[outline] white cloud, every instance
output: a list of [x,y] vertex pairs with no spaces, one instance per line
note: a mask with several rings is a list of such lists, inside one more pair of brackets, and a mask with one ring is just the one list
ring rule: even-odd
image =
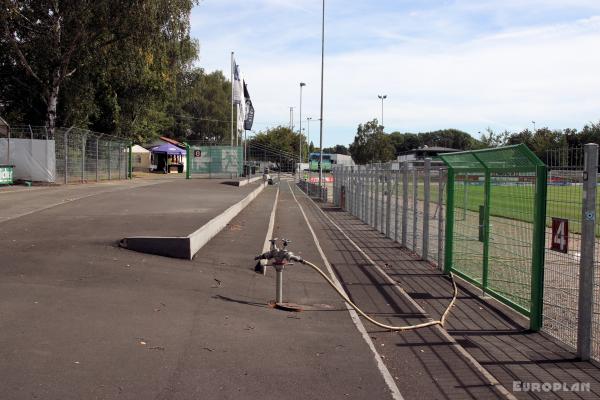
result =
[[[466,27],[477,23],[464,14],[496,9],[509,13],[523,11],[521,1],[452,2],[452,7],[415,10],[388,10],[387,17],[380,13],[364,13],[365,2],[351,3],[362,12],[358,16],[348,7],[338,21],[330,14],[326,31],[325,92],[325,144],[348,143],[352,140],[357,124],[380,117],[380,104],[376,94],[388,94],[384,107],[386,130],[414,131],[453,127],[475,134],[489,126],[495,129],[523,129],[532,120],[550,128],[580,127],[587,122],[600,119],[600,79],[596,78],[600,67],[600,17],[592,15],[553,22],[519,23],[513,26],[491,29]],[[255,8],[264,7],[263,11],[242,10],[243,25],[235,18],[214,33],[201,28],[202,65],[210,69],[224,69],[227,76],[230,49],[234,49],[249,84],[256,110],[256,129],[281,123],[287,124],[290,106],[297,106],[300,80],[309,83],[304,89],[303,115],[318,118],[320,69],[319,1],[302,2],[304,9],[293,9],[300,3],[289,0],[264,0],[253,3]],[[598,3],[579,0],[574,6],[600,9]],[[403,22],[414,19],[413,23],[389,25],[391,15]],[[428,19],[432,20],[432,32],[418,25]],[[560,2],[552,0],[543,2],[549,8],[559,8]],[[317,123],[311,125],[311,138],[316,137]],[[535,0],[531,7],[541,4],[542,0]],[[200,23],[210,17],[206,15],[199,18]],[[464,26],[455,26],[464,20]]]

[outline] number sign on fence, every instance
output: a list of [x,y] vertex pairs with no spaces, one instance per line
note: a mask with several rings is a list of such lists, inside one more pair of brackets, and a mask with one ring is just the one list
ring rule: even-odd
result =
[[568,220],[561,218],[556,218],[552,217],[552,235],[551,250],[564,253],[568,253],[569,242],[568,225]]

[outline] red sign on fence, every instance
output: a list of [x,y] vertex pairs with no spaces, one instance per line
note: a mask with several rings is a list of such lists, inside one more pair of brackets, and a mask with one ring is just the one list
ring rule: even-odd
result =
[[564,253],[568,253],[568,244],[569,240],[568,227],[568,219],[556,218],[552,217],[552,232],[551,245],[550,249],[555,251]]

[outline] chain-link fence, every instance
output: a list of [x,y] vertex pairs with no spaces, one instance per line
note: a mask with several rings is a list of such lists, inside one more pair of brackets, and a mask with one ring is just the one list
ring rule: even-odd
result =
[[128,175],[129,149],[129,143],[127,139],[76,128],[56,128],[52,134],[44,127],[18,125],[11,127],[10,150],[10,157],[15,166],[15,177],[19,179],[60,183],[85,182],[118,179],[126,179]]

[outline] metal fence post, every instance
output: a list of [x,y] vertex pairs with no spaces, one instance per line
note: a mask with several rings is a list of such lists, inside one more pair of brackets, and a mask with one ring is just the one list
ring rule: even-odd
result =
[[490,223],[491,193],[491,174],[488,168],[486,166],[485,172],[484,195],[483,238],[483,256],[482,279],[482,287],[484,296],[488,291],[489,262]]
[[349,211],[351,215],[354,215],[354,189],[355,191],[354,185],[353,174],[354,168],[353,166],[349,166],[347,173],[347,179],[349,191]]
[[381,171],[380,175],[381,179],[381,199],[380,208],[381,206],[380,213],[380,232],[384,234],[385,235],[385,202],[386,180],[386,174],[385,165],[381,165]]
[[379,215],[379,177],[380,179],[379,172],[379,167],[378,165],[375,169],[374,190],[375,190],[374,209],[375,209],[374,216],[373,226],[377,231],[378,229]]
[[[542,326],[544,269],[545,249],[547,190],[547,169],[546,165],[536,166],[535,198],[534,209],[534,219],[532,251],[531,278],[531,298],[530,321],[530,329],[534,331],[540,330]],[[586,222],[582,222],[582,230],[584,223]],[[594,235],[592,228],[592,236]]]
[[87,139],[86,134],[82,134],[82,155],[81,160],[82,158],[81,167],[82,171],[81,172],[81,181],[85,183],[86,177],[85,171],[86,165],[86,143]]
[[405,247],[407,246],[408,224],[408,167],[409,165],[408,161],[405,161],[403,167],[403,184],[402,182],[403,187],[402,218],[402,246]]
[[373,207],[372,203],[373,189],[373,167],[370,163],[368,169],[367,185],[368,183],[367,198],[368,202],[367,209],[367,224],[370,225],[372,224],[373,216]]
[[64,158],[64,183],[68,185],[68,138],[69,130],[67,130],[64,135],[64,153],[65,151]]
[[466,222],[466,215],[468,207],[468,186],[469,176],[468,172],[464,172],[463,175],[463,211],[462,220]]
[[111,180],[111,146],[112,142],[113,141],[109,140],[108,145],[108,156],[107,160],[108,168],[108,180]]
[[368,166],[364,165],[362,169],[363,170],[362,175],[363,186],[362,191],[363,200],[362,201],[362,216],[361,220],[364,222],[367,222],[367,191],[369,187],[368,184],[367,180]]
[[437,207],[438,227],[437,231],[438,247],[438,251],[437,258],[438,268],[443,270],[443,266],[442,259],[443,261],[444,238],[444,232],[443,195],[444,190],[443,179],[443,169],[440,168],[438,178],[438,202]]
[[118,160],[117,164],[118,172],[118,178],[120,181],[122,174],[122,158],[123,154],[122,147],[122,142],[118,142]]
[[357,181],[356,177],[357,171],[357,167],[351,166],[350,171],[350,175],[352,191],[352,215],[355,216],[357,215]]
[[390,232],[391,226],[391,175],[392,177],[391,168],[391,163],[390,163],[386,172],[387,188],[387,195],[386,200],[387,198],[386,209],[386,237],[391,238],[391,230]]
[[361,175],[362,167],[357,165],[356,170],[356,199],[355,216],[360,219],[361,219],[361,208],[362,192],[361,193],[362,186]]
[[[129,142],[128,151],[128,179],[132,179],[133,163],[133,152],[132,154],[133,142],[131,141]],[[186,165],[189,165],[189,157],[188,160],[188,164]],[[188,150],[189,152],[189,147]]]
[[399,178],[400,174],[400,170],[399,168],[400,164],[398,162],[398,170],[394,173],[395,179],[394,177],[395,193],[395,209],[394,232],[394,241],[398,243],[399,235],[399,212],[400,208],[399,203],[399,189],[400,183]]
[[423,210],[423,223],[422,246],[422,253],[421,260],[428,260],[429,242],[429,227],[430,205],[430,177],[431,159],[427,157],[424,161],[424,187]]
[[592,330],[593,325],[594,267],[595,245],[595,218],[598,160],[598,145],[593,143],[584,145],[584,164],[582,202],[581,237],[578,310],[577,345],[577,356],[582,360],[589,360],[591,356],[593,335]]
[[413,166],[413,214],[412,245],[412,249],[415,253],[417,249],[417,237],[418,215],[418,170],[414,164]]
[[446,196],[446,224],[445,228],[444,259],[444,271],[446,274],[451,273],[453,260],[453,240],[454,218],[454,183],[455,175],[453,169],[449,168],[447,173]]
[[376,225],[376,196],[376,188],[377,190],[376,177],[377,171],[375,165],[372,165],[371,178],[371,194],[371,217],[370,224],[374,229]]
[[99,141],[100,137],[96,137],[96,145],[95,152],[96,158],[95,162],[96,166],[96,182],[99,182]]
[[189,144],[185,142],[186,150],[186,179],[190,179],[191,177],[192,161],[191,152],[191,148]]

